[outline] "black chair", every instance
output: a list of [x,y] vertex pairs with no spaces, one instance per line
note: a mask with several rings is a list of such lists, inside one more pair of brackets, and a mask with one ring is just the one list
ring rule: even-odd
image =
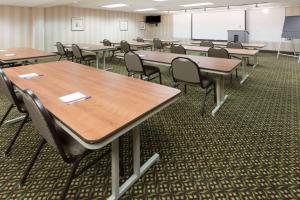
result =
[[137,49],[132,49],[130,45],[127,41],[123,40],[120,43],[120,53],[117,53],[116,52],[115,57],[119,58],[119,62],[122,60],[120,59],[124,59],[125,54],[132,51],[137,51]]
[[154,38],[153,40],[153,44],[154,50],[164,51],[164,46],[162,41],[158,38]]
[[228,43],[227,44],[227,48],[239,49],[243,49],[244,48],[242,44],[243,43],[237,42],[230,42]]
[[66,58],[68,60],[72,60],[73,62],[73,52],[68,50],[67,48],[66,50],[61,42],[57,42],[56,45],[58,53],[59,57],[60,55],[59,62],[62,58]]
[[[210,48],[208,51],[208,57],[212,57],[221,58],[230,59],[231,57],[229,53],[226,49],[222,48]],[[238,76],[238,70],[236,67],[236,79]],[[231,75],[231,83],[232,81],[232,73]]]
[[[152,80],[158,77],[159,77],[159,81],[161,85],[162,83],[160,68],[152,66],[144,65],[142,60],[138,55],[133,52],[127,52],[125,55],[125,60],[126,68],[128,72],[128,76],[133,76],[137,74],[140,75],[140,79],[143,80],[144,80],[144,75],[148,81]],[[157,76],[152,76],[155,75]]]
[[[49,112],[45,108],[42,103],[38,98],[33,92],[29,90],[25,90],[23,94],[23,99],[26,107],[28,111],[33,123],[39,132],[42,139],[35,153],[32,158],[30,163],[24,173],[20,181],[20,185],[23,186],[37,158],[45,144],[47,143],[55,149],[59,153],[65,163],[72,164],[71,171],[68,178],[62,194],[61,193],[60,199],[65,199],[70,185],[72,181],[97,162],[99,158],[89,163],[84,167],[78,171],[77,169],[81,161],[88,155],[94,151],[89,150],[84,147],[61,128],[56,124],[53,118]],[[110,149],[104,153],[99,157],[102,158],[110,153]]]
[[[108,39],[104,39],[102,42],[104,46],[113,46],[113,45]],[[114,50],[110,50],[111,53],[112,51],[111,60],[112,62],[113,57],[114,57],[116,52],[121,50],[119,49],[121,48],[118,48]]]
[[171,53],[182,54],[186,54],[186,49],[181,45],[176,45],[172,44],[170,49]]
[[201,115],[204,116],[206,98],[209,93],[214,90],[214,99],[216,103],[216,85],[215,81],[206,76],[202,75],[200,67],[192,60],[190,58],[178,57],[172,61],[171,66],[171,70],[173,78],[174,83],[174,87],[178,87],[180,84],[184,84],[185,94],[187,93],[187,85],[192,86],[196,86],[200,87],[205,90],[205,96],[201,110],[202,110]]
[[78,45],[74,44],[73,43],[72,48],[73,54],[76,62],[87,64],[87,65],[91,65],[91,62],[97,60],[96,55],[83,55],[82,51]]
[[13,108],[16,107],[19,112],[25,114],[25,116],[15,134],[9,144],[4,153],[7,157],[8,156],[11,150],[11,149],[24,126],[27,121],[28,123],[28,118],[29,116],[27,110],[25,109],[21,94],[15,92],[13,86],[11,82],[2,70],[1,68],[0,70],[0,88],[3,93],[7,97],[11,104],[6,112],[2,118],[0,122],[0,127],[1,127]]
[[202,41],[200,44],[200,46],[205,47],[214,47],[214,45],[212,41]]
[[103,43],[104,46],[112,46],[112,44],[108,39],[104,39],[102,43]]
[[139,42],[144,42],[144,39],[140,37],[137,37],[136,41]]

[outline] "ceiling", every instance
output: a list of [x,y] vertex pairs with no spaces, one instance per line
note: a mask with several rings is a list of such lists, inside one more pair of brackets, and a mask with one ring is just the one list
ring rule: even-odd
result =
[[[180,10],[185,9],[179,5],[186,4],[196,3],[211,2],[215,4],[207,7],[213,7],[233,5],[254,4],[258,3],[261,4],[263,3],[281,4],[285,6],[290,5],[300,5],[300,0],[170,0],[159,2],[151,0],[0,0],[0,5],[10,5],[30,7],[48,7],[65,5],[78,7],[100,9],[106,9],[100,6],[111,4],[119,4],[121,3],[126,4],[129,6],[118,8],[110,8],[105,10],[110,10],[130,12],[135,12],[136,9],[153,8],[157,9],[157,11],[149,11],[146,13],[153,13],[153,14],[165,11]],[[194,8],[204,8],[200,6]],[[267,4],[265,5],[271,5]]]

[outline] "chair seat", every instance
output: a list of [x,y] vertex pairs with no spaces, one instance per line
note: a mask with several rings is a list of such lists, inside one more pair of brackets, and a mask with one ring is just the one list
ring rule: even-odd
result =
[[72,156],[76,156],[81,155],[87,151],[89,150],[87,149],[78,142],[71,136],[60,127],[57,124],[55,127],[57,131],[58,135],[59,134],[62,145],[66,153],[67,153]]
[[124,57],[125,55],[125,53],[119,52],[120,53],[115,53],[114,56],[117,57]]
[[152,66],[144,65],[145,74],[146,76],[150,76],[156,73],[159,73],[160,71],[161,70],[157,67]]
[[73,56],[73,52],[71,51],[67,51],[66,54],[67,57],[72,57]]
[[83,61],[87,61],[96,60],[96,55],[87,55],[83,56]]
[[215,81],[207,77],[203,80],[202,79],[202,83],[204,88],[208,88],[209,87],[215,83]]
[[17,101],[19,102],[19,107],[21,110],[19,111],[26,112],[26,108],[23,100],[22,94],[21,94],[18,92],[16,92]]

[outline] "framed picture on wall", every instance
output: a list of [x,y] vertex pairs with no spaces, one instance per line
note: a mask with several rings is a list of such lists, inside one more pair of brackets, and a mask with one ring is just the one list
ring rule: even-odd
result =
[[141,30],[145,30],[146,28],[145,22],[141,21],[139,23],[139,29]]
[[120,31],[128,31],[128,21],[120,21]]
[[71,20],[71,30],[74,31],[84,31],[84,18],[82,17],[72,17]]

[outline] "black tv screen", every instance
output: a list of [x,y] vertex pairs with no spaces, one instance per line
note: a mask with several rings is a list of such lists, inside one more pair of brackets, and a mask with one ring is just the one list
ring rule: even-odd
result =
[[146,23],[155,24],[162,22],[161,21],[161,16],[146,16]]

